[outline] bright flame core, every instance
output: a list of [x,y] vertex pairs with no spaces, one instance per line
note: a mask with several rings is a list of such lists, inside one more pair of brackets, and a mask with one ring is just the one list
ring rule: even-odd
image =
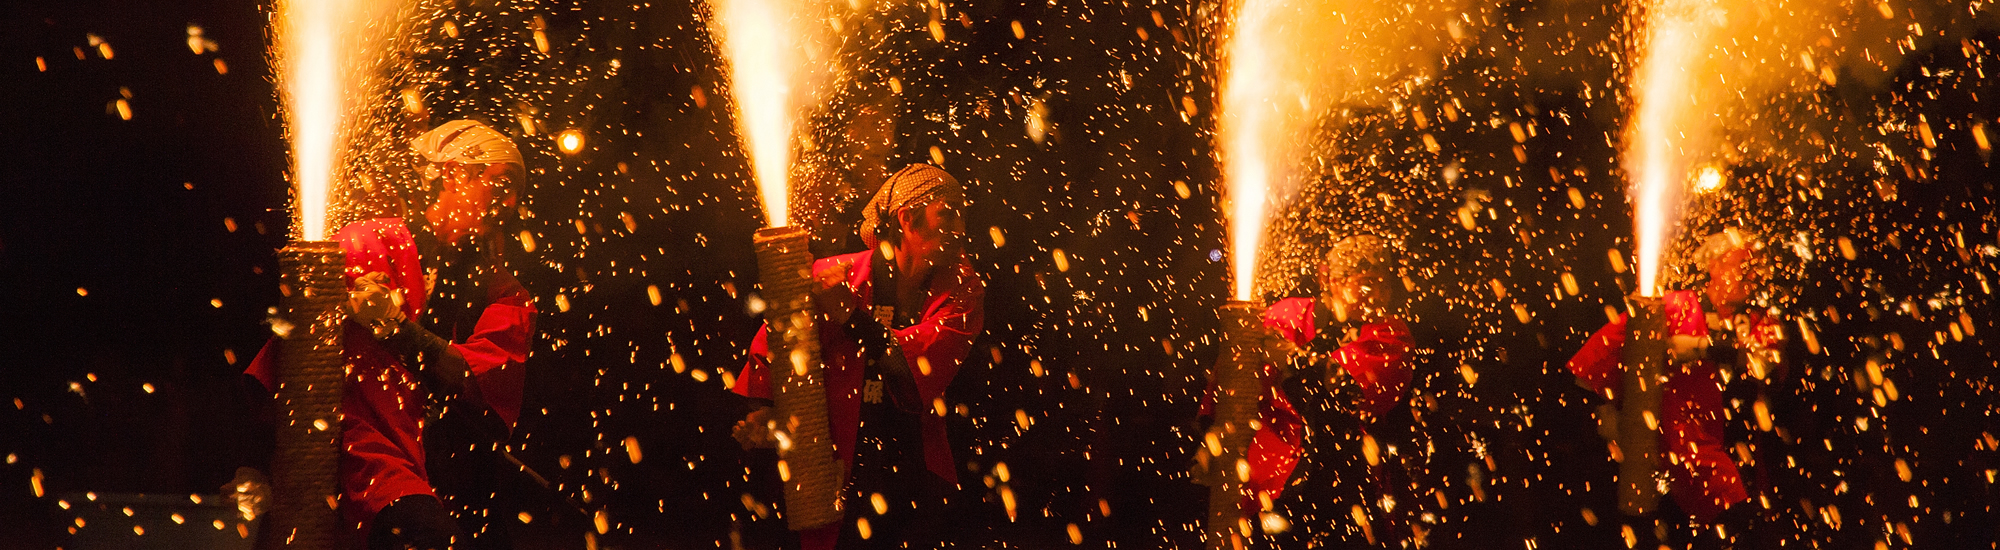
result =
[[400,10],[401,3],[388,0],[277,0],[274,7],[272,56],[288,138],[292,149],[292,177],[297,185],[298,239],[305,241],[323,241],[327,238],[330,203],[335,184],[350,170],[344,169],[349,146],[362,136],[353,126],[365,111],[361,98],[379,97],[381,53],[408,14]]
[[1259,250],[1267,221],[1271,188],[1273,155],[1285,116],[1277,109],[1290,99],[1277,97],[1283,80],[1273,67],[1272,56],[1283,51],[1267,41],[1273,39],[1270,30],[1277,0],[1243,0],[1237,6],[1226,45],[1217,112],[1217,136],[1227,194],[1233,299],[1247,301],[1254,297]]
[[1690,162],[1689,150],[1698,148],[1707,141],[1702,125],[1687,118],[1699,116],[1690,86],[1690,65],[1697,65],[1696,49],[1706,42],[1707,21],[1703,16],[1717,9],[1711,2],[1703,0],[1666,0],[1651,7],[1648,14],[1648,34],[1643,57],[1634,80],[1636,110],[1626,140],[1625,166],[1633,179],[1629,191],[1633,203],[1639,295],[1658,296],[1662,293],[1660,278],[1666,251],[1681,213],[1680,200]]
[[713,0],[714,16],[711,26],[712,33],[719,36],[729,71],[739,133],[743,137],[769,227],[788,225],[789,172],[793,157],[793,144],[804,78],[809,72],[809,60],[800,36],[817,29],[797,28],[805,9],[801,2],[782,0]]
[[[1485,20],[1491,4],[1462,0],[1401,3],[1366,0],[1229,0],[1221,15],[1220,58],[1216,75],[1215,146],[1226,196],[1233,298],[1252,300],[1259,284],[1258,270],[1267,249],[1292,244],[1289,235],[1269,235],[1274,213],[1327,161],[1322,125],[1346,106],[1368,108],[1394,103],[1399,95],[1423,84],[1441,60],[1439,54],[1470,35],[1464,24]],[[1270,254],[1281,263],[1285,254]]]
[[279,62],[281,90],[292,151],[293,177],[298,187],[297,193],[300,239],[304,241],[323,241],[326,237],[328,199],[339,153],[338,142],[345,84],[341,76],[341,24],[349,19],[346,0],[285,0],[278,3],[278,27],[275,38]]

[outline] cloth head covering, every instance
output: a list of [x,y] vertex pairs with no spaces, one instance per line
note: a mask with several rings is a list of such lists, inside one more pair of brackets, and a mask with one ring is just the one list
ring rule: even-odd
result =
[[504,134],[480,122],[460,119],[449,122],[422,134],[412,142],[413,149],[430,163],[424,167],[424,177],[428,180],[435,179],[440,176],[437,165],[449,162],[465,164],[498,164],[509,163],[525,167],[521,152],[511,139]]
[[1383,238],[1373,235],[1358,235],[1345,238],[1335,244],[1328,253],[1326,278],[1330,280],[1344,278],[1366,271],[1378,269],[1386,269],[1393,265],[1396,255],[1390,243]]
[[1728,227],[1705,238],[1693,255],[1693,269],[1706,273],[1711,277],[1716,276],[1715,269],[1736,269],[1740,276],[1750,281],[1760,280],[1768,275],[1773,266],[1773,258],[1764,252],[1763,242],[1758,235],[1736,227]]
[[860,234],[865,244],[871,249],[877,246],[876,230],[883,222],[882,217],[890,216],[892,224],[895,213],[914,207],[921,207],[938,200],[950,201],[954,206],[963,206],[965,199],[963,188],[959,181],[942,169],[930,164],[919,163],[910,165],[890,176],[864,209]]
[[1696,253],[1695,258],[1698,262],[1704,265],[1711,261],[1741,250],[1748,251],[1754,253],[1762,248],[1762,243],[1757,239],[1757,235],[1735,227],[1730,227],[1708,236]]
[[424,274],[414,237],[402,218],[377,218],[353,223],[346,226],[337,233],[335,238],[340,244],[345,256],[345,276],[348,287],[351,291],[357,278],[372,272],[382,272],[389,276],[390,286],[403,292],[402,308],[405,315],[415,319],[423,310],[427,297]]

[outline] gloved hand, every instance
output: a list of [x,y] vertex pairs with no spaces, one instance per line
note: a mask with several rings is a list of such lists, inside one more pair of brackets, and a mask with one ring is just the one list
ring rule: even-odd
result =
[[751,412],[734,426],[733,436],[745,450],[761,448],[776,448],[776,443],[767,424],[771,417],[772,407],[762,407]]
[[1262,335],[1260,345],[1264,355],[1264,362],[1274,364],[1287,364],[1291,358],[1301,352],[1300,348],[1285,338],[1275,329],[1264,329]]
[[458,524],[436,497],[418,494],[401,497],[382,509],[376,516],[367,541],[369,550],[390,549],[444,550],[449,548],[461,534]]
[[233,502],[244,521],[252,521],[266,510],[271,491],[268,479],[260,470],[247,467],[239,467],[236,471],[234,478],[221,487],[221,495],[225,501]]
[[401,290],[390,288],[388,274],[380,272],[371,272],[356,279],[353,290],[349,291],[349,299],[342,305],[350,320],[369,328],[377,338],[383,338],[394,333],[404,317],[402,309],[403,297]]
[[816,275],[817,279],[812,295],[814,308],[823,321],[839,325],[847,324],[854,311],[862,305],[858,295],[845,279],[844,273],[838,270],[828,270]]
[[1685,363],[1698,361],[1704,358],[1709,344],[1709,339],[1705,336],[1697,336],[1675,335],[1670,338],[1670,358],[1677,363]]

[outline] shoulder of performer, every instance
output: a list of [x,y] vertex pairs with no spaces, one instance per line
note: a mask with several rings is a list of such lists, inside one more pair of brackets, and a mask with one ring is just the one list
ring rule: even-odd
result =
[[501,268],[490,276],[488,292],[489,303],[533,308],[532,296],[524,286],[512,274]]
[[1394,341],[1407,345],[1412,343],[1411,331],[1407,323],[1399,317],[1388,317],[1386,319],[1365,325],[1361,330],[1363,337],[1369,339]]

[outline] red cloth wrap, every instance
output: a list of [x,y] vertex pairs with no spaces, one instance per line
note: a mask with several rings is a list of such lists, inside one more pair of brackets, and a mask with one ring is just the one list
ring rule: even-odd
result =
[[[347,323],[342,356],[351,369],[343,398],[341,476],[344,518],[365,537],[376,513],[398,498],[411,495],[435,495],[426,473],[421,431],[428,401],[419,383],[397,355],[380,344],[364,326]],[[496,274],[488,283],[490,304],[462,343],[452,344],[464,357],[476,382],[467,390],[496,411],[511,429],[520,412],[524,382],[522,362],[526,359],[532,339],[535,309],[528,294],[510,275]],[[335,235],[345,253],[349,287],[358,277],[375,271],[389,274],[390,286],[405,291],[404,314],[416,317],[427,300],[421,263],[411,232],[401,218],[379,218],[352,223]],[[270,388],[274,383],[276,343],[274,338],[259,353],[245,371]]]
[[[941,410],[933,410],[972,349],[973,340],[982,329],[984,284],[965,258],[933,274],[920,322],[912,326],[893,331],[917,385],[918,395],[931,414],[921,415],[921,425],[926,469],[955,486],[957,476]],[[847,336],[842,327],[831,323],[818,323],[831,435],[836,457],[851,469],[858,430],[866,363],[859,342]],[[869,315],[865,304],[872,304],[872,252],[859,252],[815,260],[814,271],[816,277],[829,273],[841,273],[864,305],[854,315]],[[770,399],[768,327],[759,329],[751,345],[749,358],[731,390],[745,397]],[[808,548],[830,548],[838,535],[839,523],[801,534]],[[816,532],[831,529],[831,535]]]
[[[1680,507],[1699,521],[1710,522],[1732,504],[1748,499],[1737,467],[1725,452],[1722,394],[1716,363],[1705,359],[1694,363],[1668,367],[1669,381],[1663,386],[1661,450],[1666,456],[1671,478],[1669,492]],[[1601,394],[1620,386],[1620,354],[1626,338],[1626,317],[1621,315],[1593,334],[1567,365],[1584,386]],[[1673,336],[1708,337],[1708,327],[1696,292],[1675,290],[1664,297],[1668,328]]]

